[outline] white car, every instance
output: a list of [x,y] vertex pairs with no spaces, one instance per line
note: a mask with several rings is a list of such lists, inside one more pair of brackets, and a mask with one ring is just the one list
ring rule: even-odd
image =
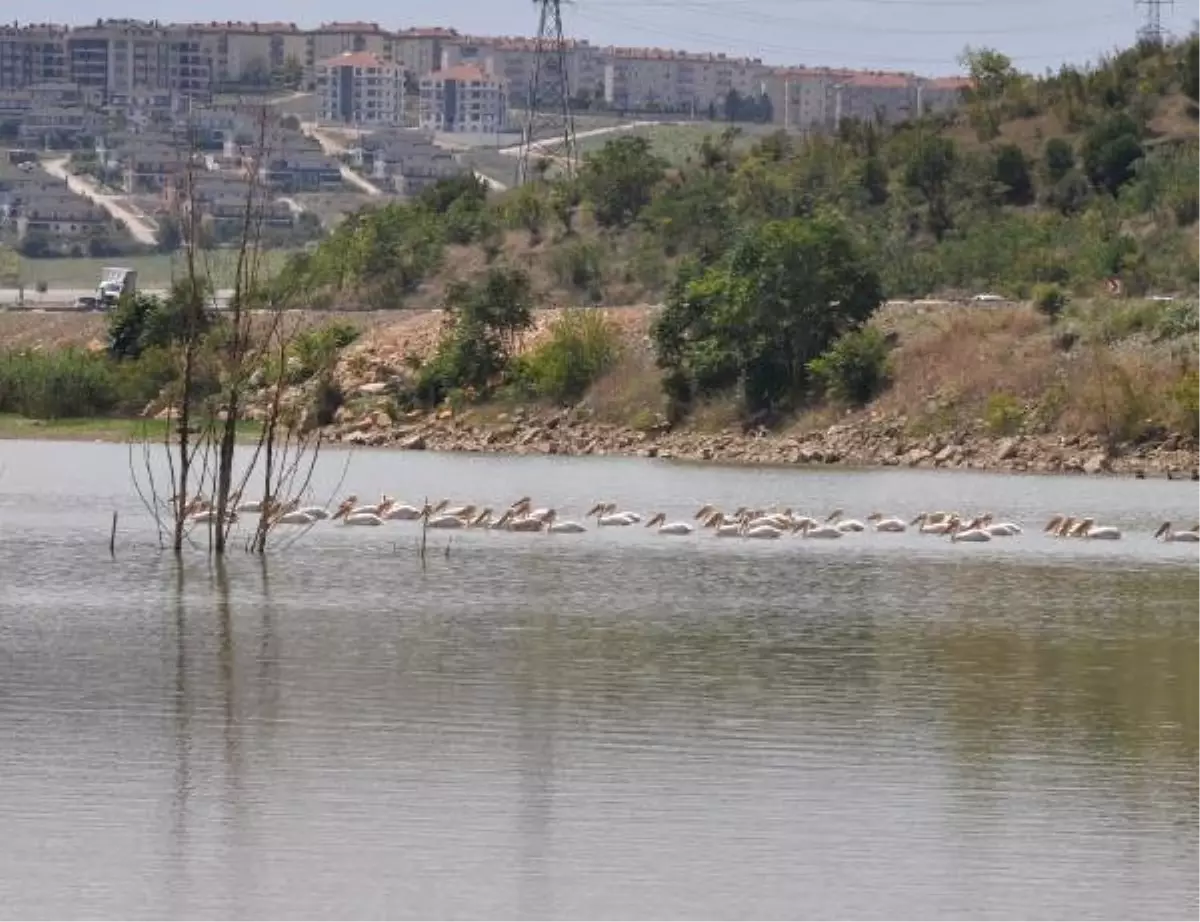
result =
[[1002,302],[1008,300],[1002,296],[991,293],[982,293],[975,295],[972,299],[973,302]]

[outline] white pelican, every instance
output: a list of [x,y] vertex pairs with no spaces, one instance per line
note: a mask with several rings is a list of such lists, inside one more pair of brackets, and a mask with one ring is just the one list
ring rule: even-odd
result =
[[919,526],[918,531],[922,534],[944,535],[949,533],[951,529],[959,520],[956,514],[951,514],[945,518],[940,518],[935,521],[931,520],[928,513],[921,513],[911,524]]
[[1080,537],[1095,540],[1117,540],[1121,538],[1121,533],[1118,528],[1111,526],[1096,526],[1092,518],[1085,518],[1071,530],[1071,537]]
[[1164,522],[1155,533],[1154,537],[1164,542],[1182,542],[1193,543],[1200,542],[1200,522],[1190,530],[1172,531],[1170,522]]
[[[215,509],[204,509],[193,513],[187,517],[187,521],[195,525],[201,525],[214,524],[218,522],[218,516]],[[226,514],[226,523],[231,524],[237,522],[237,513],[233,511]]]
[[777,539],[784,533],[782,529],[776,528],[775,526],[767,524],[750,527],[749,524],[743,527],[742,537],[756,539]]
[[866,529],[866,525],[861,521],[852,519],[846,520],[842,520],[843,510],[839,508],[835,510],[826,518],[826,523],[835,527],[844,533],[851,532],[861,532]]
[[467,527],[469,521],[463,516],[447,514],[443,513],[429,516],[425,526],[431,529],[458,529]]
[[1015,536],[1022,533],[1022,528],[1015,523],[1009,522],[1005,522],[997,523],[993,521],[993,515],[989,512],[982,516],[979,527],[986,531],[993,537],[1008,537]]
[[557,511],[550,508],[540,520],[548,533],[559,534],[576,534],[586,532],[587,528],[581,523],[569,520],[563,521],[557,521]]
[[239,513],[261,513],[266,503],[263,499],[254,501],[237,502],[235,506],[235,511]]
[[993,536],[983,528],[980,519],[975,519],[964,527],[956,519],[949,531],[949,535],[952,542],[989,542]]
[[821,524],[813,525],[806,521],[801,526],[799,530],[802,537],[806,538],[833,539],[841,538],[845,533],[833,525],[825,524]]
[[406,504],[394,504],[383,513],[382,517],[387,520],[414,521],[421,519],[424,514],[424,510],[418,507]]
[[901,519],[894,517],[884,517],[880,512],[873,512],[867,518],[867,523],[874,523],[874,527],[877,532],[893,533],[904,532],[907,528],[907,523]]
[[680,521],[667,523],[665,513],[659,512],[648,520],[645,527],[649,528],[658,525],[657,533],[664,535],[673,535],[682,536],[691,534],[695,528],[689,523]]
[[728,537],[737,537],[741,535],[743,529],[743,525],[737,522],[729,523],[721,522],[713,526],[714,530],[714,535],[721,538]]
[[305,510],[297,509],[292,511],[284,512],[275,519],[275,524],[286,525],[310,525],[315,523],[318,519]]
[[301,512],[315,520],[324,520],[330,517],[329,511],[324,506],[304,506],[295,511]]

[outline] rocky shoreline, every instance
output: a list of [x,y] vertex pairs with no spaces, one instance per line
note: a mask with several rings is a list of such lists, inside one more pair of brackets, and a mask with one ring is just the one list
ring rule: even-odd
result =
[[804,432],[702,432],[670,429],[665,424],[645,430],[594,421],[580,410],[536,411],[520,408],[484,423],[468,414],[461,419],[448,409],[434,413],[414,412],[396,421],[381,409],[353,418],[343,417],[325,431],[329,441],[351,445],[420,450],[497,453],[518,455],[625,456],[720,463],[817,466],[896,467],[1044,473],[1117,474],[1195,479],[1198,460],[1196,439],[1171,433],[1158,440],[1109,452],[1098,437],[1045,434],[997,437],[978,431],[913,436],[907,432],[907,420],[902,417],[856,421]]

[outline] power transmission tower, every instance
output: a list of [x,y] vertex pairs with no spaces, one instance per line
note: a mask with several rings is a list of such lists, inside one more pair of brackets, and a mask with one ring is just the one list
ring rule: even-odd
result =
[[539,24],[535,47],[534,67],[527,104],[527,113],[518,160],[517,181],[519,185],[537,176],[545,167],[542,161],[557,166],[562,174],[573,177],[579,165],[568,73],[568,50],[563,34],[561,10],[562,0],[533,0],[539,8]]
[[1161,10],[1163,6],[1173,7],[1175,0],[1135,0],[1135,6],[1145,7],[1145,24],[1137,31],[1138,42],[1162,46],[1166,33],[1162,26]]

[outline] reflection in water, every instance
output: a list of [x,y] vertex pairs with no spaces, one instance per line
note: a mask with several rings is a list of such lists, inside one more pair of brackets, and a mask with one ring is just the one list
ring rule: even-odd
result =
[[[107,562],[108,498],[99,487],[59,523],[33,492],[2,495],[0,604],[0,803],[6,826],[0,841],[0,906],[13,916],[764,917],[1195,917],[1197,910],[1197,582],[1194,550],[1137,542],[1101,549],[1023,539],[1002,550],[868,536],[838,547],[657,540],[642,531],[561,541],[545,536],[467,535],[422,566],[385,539],[327,528],[286,554],[177,561],[144,547]],[[652,481],[661,468],[589,465],[587,494],[654,494],[672,514],[696,496],[751,495],[775,474],[710,472],[711,483]],[[1061,495],[1088,481],[995,478],[972,482],[980,502],[999,509],[1086,505]],[[806,492],[815,507],[834,495],[871,494],[875,479],[827,474],[769,490]],[[1118,520],[1154,503],[1115,484],[1108,505]],[[530,476],[495,461],[496,494]],[[913,488],[925,505],[960,505],[917,480]],[[548,492],[581,488],[543,467]],[[77,527],[95,509],[96,534]]]

